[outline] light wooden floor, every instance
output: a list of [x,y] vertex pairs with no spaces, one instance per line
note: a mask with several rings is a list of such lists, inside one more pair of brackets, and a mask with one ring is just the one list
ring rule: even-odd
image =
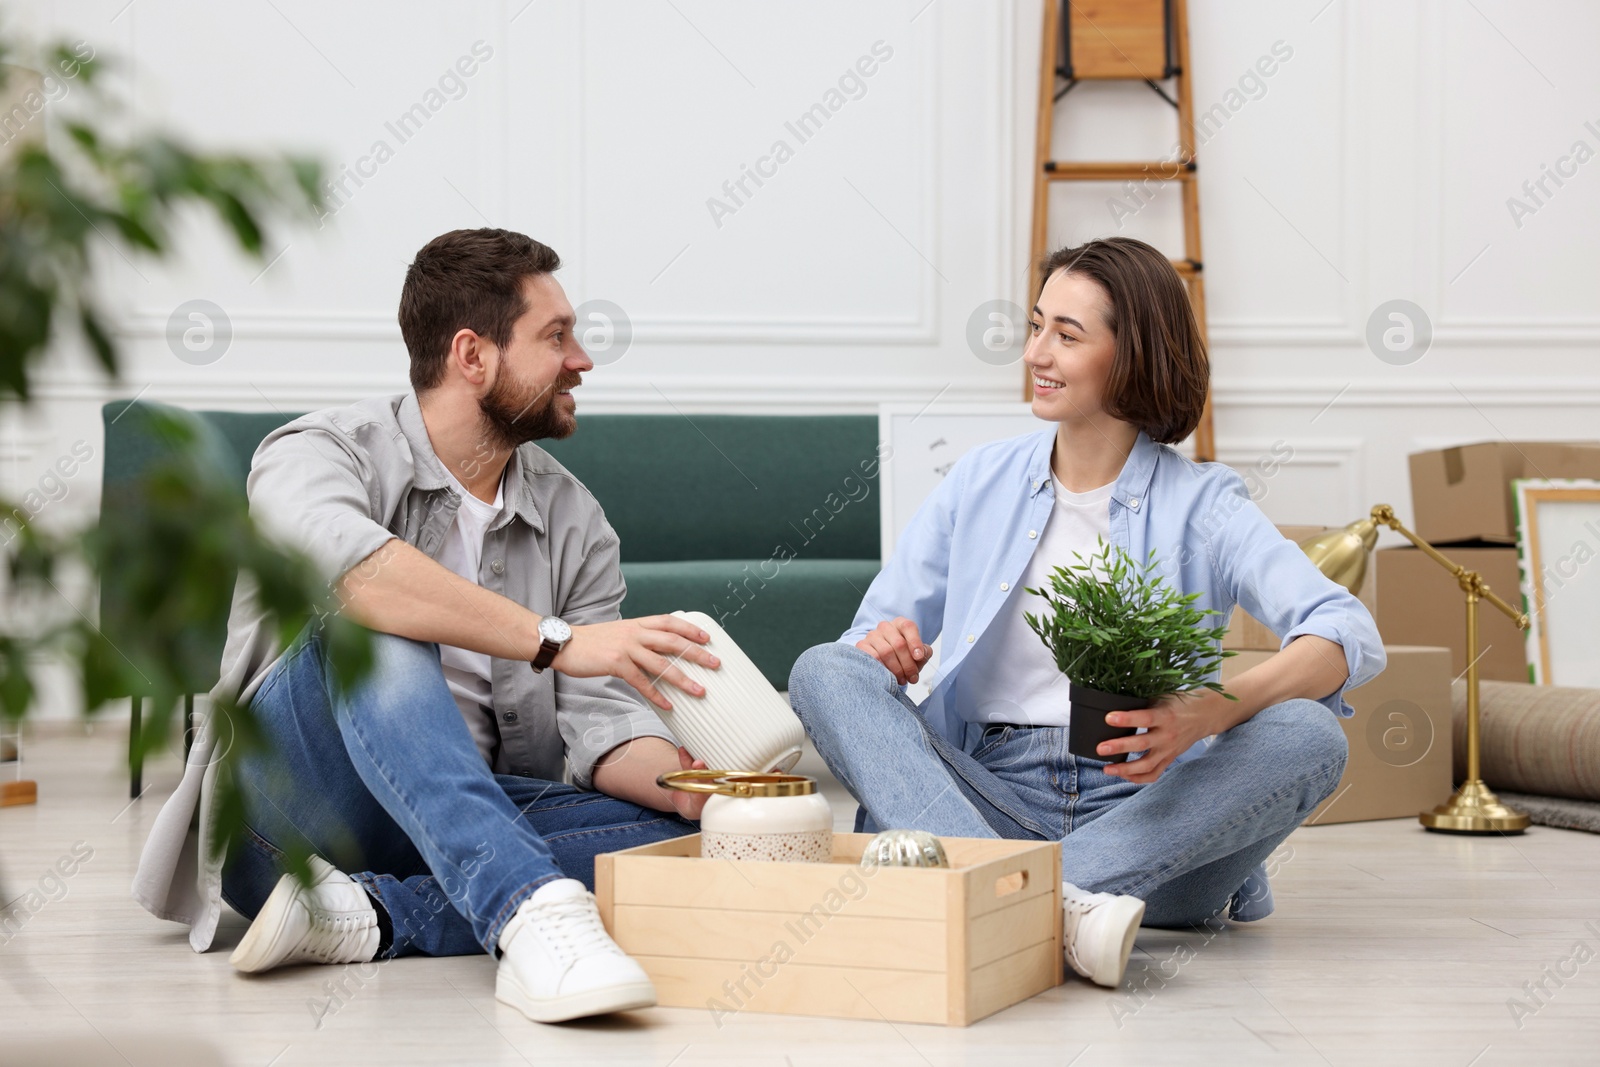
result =
[[[363,981],[347,976],[348,1001],[318,1027],[310,1006],[337,968],[299,968],[248,981],[233,975],[225,957],[244,926],[235,916],[223,922],[218,951],[195,956],[181,927],[148,917],[127,895],[137,851],[176,774],[176,761],[150,770],[148,795],[129,807],[118,761],[122,738],[107,728],[99,736],[47,738],[28,747],[28,771],[41,785],[38,806],[0,809],[0,874],[7,903],[38,884],[50,867],[78,843],[94,852],[59,899],[43,905],[8,944],[0,934],[0,1064],[227,1064],[256,1067],[346,1063],[610,1064],[930,1067],[949,1065],[1324,1064],[1435,1064],[1445,1067],[1600,1063],[1600,867],[1600,836],[1536,828],[1520,839],[1485,839],[1430,835],[1408,820],[1302,829],[1289,840],[1293,851],[1276,880],[1277,916],[1215,935],[1142,932],[1128,980],[1151,990],[1143,999],[1073,981],[968,1029],[741,1014],[718,1024],[703,1010],[659,1009],[559,1027],[534,1025],[493,1000],[493,964],[485,957],[396,960]],[[1541,1007],[1523,988],[1543,979],[1550,993]],[[1507,1006],[1513,997],[1530,1008],[1518,1021]]]

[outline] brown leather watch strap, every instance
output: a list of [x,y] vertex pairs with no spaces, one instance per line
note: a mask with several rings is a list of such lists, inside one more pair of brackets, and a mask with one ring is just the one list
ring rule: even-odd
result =
[[531,666],[536,673],[541,672],[548,668],[562,646],[551,640],[545,639],[541,644],[540,648],[531,662]]

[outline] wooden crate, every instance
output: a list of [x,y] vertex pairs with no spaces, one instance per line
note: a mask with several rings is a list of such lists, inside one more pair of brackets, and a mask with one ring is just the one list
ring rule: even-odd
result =
[[869,834],[834,834],[832,863],[815,865],[701,858],[699,834],[596,857],[596,888],[601,914],[611,936],[650,973],[663,1006],[705,1008],[719,1019],[742,1010],[966,1026],[1062,982],[1060,844],[956,838],[941,838],[952,865],[949,869],[859,868]]

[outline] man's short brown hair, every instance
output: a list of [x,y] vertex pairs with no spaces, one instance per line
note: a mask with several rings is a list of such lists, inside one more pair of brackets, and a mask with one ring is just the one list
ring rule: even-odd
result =
[[553,249],[524,235],[502,229],[453,230],[431,240],[417,254],[406,273],[397,317],[410,358],[410,381],[417,393],[433,388],[443,380],[451,341],[460,329],[470,329],[502,349],[510,343],[513,325],[527,309],[521,286],[525,278],[558,271],[561,259]]
[[1108,295],[1106,322],[1114,334],[1116,350],[1103,404],[1106,413],[1139,427],[1155,441],[1174,445],[1189,436],[1200,423],[1209,390],[1209,357],[1184,282],[1166,256],[1148,244],[1131,238],[1111,237],[1056,251],[1046,257],[1041,266],[1041,288],[1059,270],[1094,280]]

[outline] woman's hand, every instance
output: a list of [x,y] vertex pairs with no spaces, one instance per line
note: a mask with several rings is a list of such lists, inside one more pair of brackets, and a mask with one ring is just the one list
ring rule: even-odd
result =
[[894,674],[899,685],[917,683],[922,667],[926,665],[933,650],[922,641],[915,623],[903,616],[878,624],[867,636],[857,643],[856,647],[876,659]]
[[1141,758],[1124,763],[1107,765],[1103,770],[1107,775],[1126,779],[1137,784],[1146,784],[1156,781],[1175,759],[1198,741],[1232,727],[1238,720],[1236,703],[1211,690],[1202,690],[1164,697],[1147,709],[1107,713],[1107,725],[1118,727],[1144,727],[1148,732],[1103,742],[1097,747],[1101,758],[1124,752],[1145,752]]

